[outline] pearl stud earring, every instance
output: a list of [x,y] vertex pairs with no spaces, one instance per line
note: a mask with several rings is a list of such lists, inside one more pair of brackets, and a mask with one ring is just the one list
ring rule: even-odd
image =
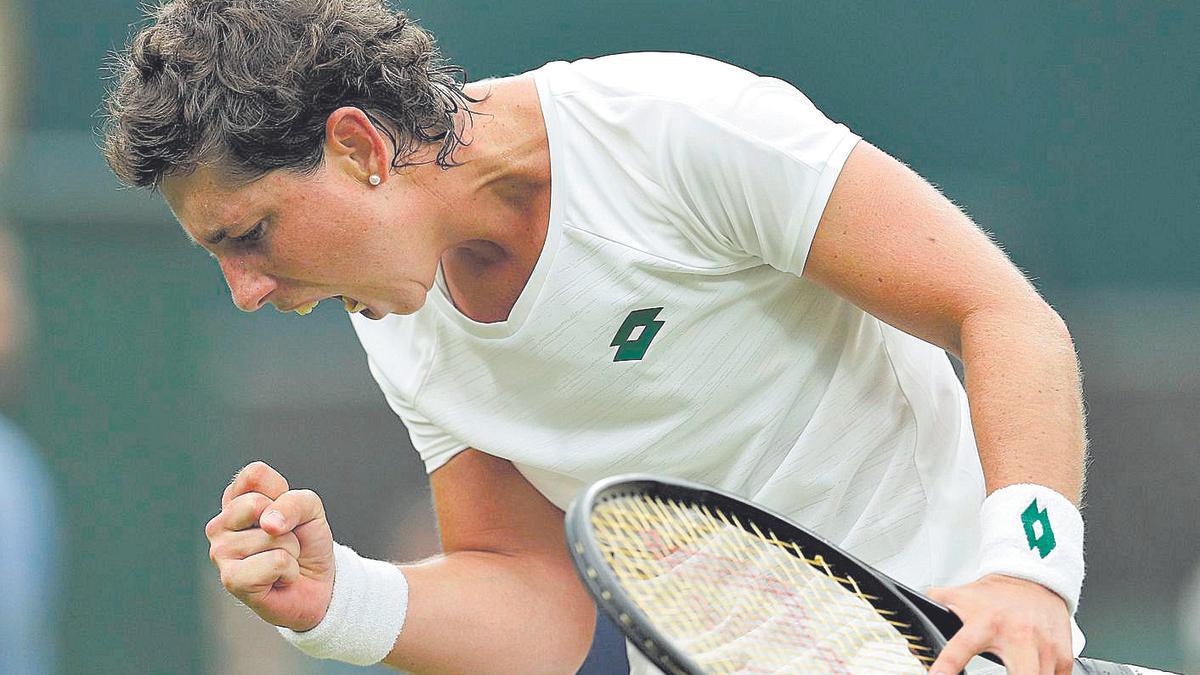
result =
[[373,186],[378,186],[381,182],[381,177],[376,174],[371,174],[368,179],[369,184]]

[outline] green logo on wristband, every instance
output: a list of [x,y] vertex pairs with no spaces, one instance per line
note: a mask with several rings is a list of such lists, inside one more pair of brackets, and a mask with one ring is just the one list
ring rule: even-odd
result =
[[[1041,558],[1045,558],[1056,546],[1055,538],[1050,522],[1047,509],[1038,510],[1036,497],[1023,512],[1021,518],[1030,549],[1037,549]],[[1034,525],[1040,525],[1040,534]]]

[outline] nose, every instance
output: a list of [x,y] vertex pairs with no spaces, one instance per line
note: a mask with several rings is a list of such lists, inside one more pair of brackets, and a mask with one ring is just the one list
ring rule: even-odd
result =
[[230,291],[233,302],[240,310],[247,312],[254,312],[261,308],[268,296],[277,288],[277,284],[271,277],[252,268],[244,258],[231,256],[220,259],[220,267]]

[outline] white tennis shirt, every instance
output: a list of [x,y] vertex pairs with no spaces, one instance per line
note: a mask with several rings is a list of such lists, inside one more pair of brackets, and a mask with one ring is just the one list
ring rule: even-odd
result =
[[468,446],[511,461],[534,486],[561,509],[589,482],[617,473],[642,472],[675,476],[717,486],[786,514],[917,589],[972,581],[978,563],[979,507],[986,493],[964,393],[944,351],[890,326],[800,276],[819,220],[842,165],[859,138],[844,126],[830,121],[791,85],[712,60],[683,54],[642,53],[549,64],[533,72],[548,133],[552,179],[549,229],[540,259],[506,322],[482,324],[465,317],[451,303],[440,277],[422,310],[377,321],[351,316],[374,375],[431,473]]

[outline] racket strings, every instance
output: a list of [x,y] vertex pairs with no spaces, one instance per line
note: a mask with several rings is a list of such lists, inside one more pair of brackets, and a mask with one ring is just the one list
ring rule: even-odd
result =
[[613,497],[595,505],[591,518],[599,546],[626,592],[659,630],[711,673],[825,672],[834,673],[924,673],[931,659],[921,653],[929,650],[890,612],[877,610],[853,578],[837,574],[820,555],[807,557],[798,545],[719,509],[643,495]]

